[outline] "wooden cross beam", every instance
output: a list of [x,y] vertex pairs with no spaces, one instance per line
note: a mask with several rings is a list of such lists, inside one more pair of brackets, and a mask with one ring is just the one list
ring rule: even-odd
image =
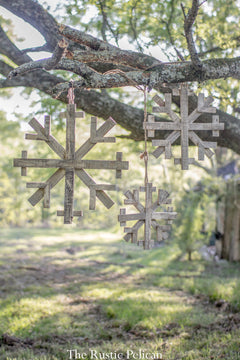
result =
[[44,208],[50,208],[50,185],[46,183],[40,182],[28,182],[26,185],[27,188],[35,188],[44,189],[44,200],[43,204]]
[[198,160],[204,160],[204,154],[210,158],[214,153],[209,148],[216,148],[217,144],[216,142],[210,142],[202,141],[194,131],[205,131],[212,130],[212,136],[219,136],[219,131],[224,129],[224,124],[219,122],[219,117],[213,114],[212,123],[194,123],[202,113],[210,113],[214,114],[216,111],[215,107],[210,106],[214,99],[210,96],[205,99],[203,94],[199,94],[198,99],[198,107],[190,114],[188,114],[188,100],[189,92],[187,84],[182,84],[180,90],[177,90],[180,96],[180,117],[172,111],[171,107],[172,99],[172,94],[170,93],[165,94],[165,102],[157,95],[152,99],[160,106],[156,107],[153,107],[153,112],[167,113],[173,122],[155,122],[153,115],[149,115],[148,122],[143,124],[144,127],[147,131],[149,137],[155,137],[155,130],[164,130],[173,131],[163,140],[152,140],[152,145],[158,148],[152,153],[157,159],[161,154],[165,153],[165,158],[169,159],[173,157],[171,149],[172,144],[180,137],[181,141],[181,157],[174,159],[174,164],[181,164],[182,170],[187,170],[191,164],[195,161],[193,158],[189,158],[189,139],[196,145],[198,146]]
[[[168,199],[169,193],[163,190],[159,190],[158,193],[157,201],[153,202],[152,199],[152,194],[156,191],[156,187],[153,187],[151,183],[147,183],[145,187],[140,187],[140,191],[145,192],[145,206],[142,205],[139,200],[139,191],[134,189],[134,192],[128,191],[125,194],[126,198],[124,202],[127,205],[133,205],[139,212],[137,213],[127,214],[125,209],[120,209],[120,214],[118,217],[121,226],[126,226],[127,221],[138,221],[131,227],[125,227],[123,231],[127,234],[123,237],[127,241],[132,240],[130,241],[139,245],[143,245],[144,249],[149,249],[153,247],[153,242],[151,238],[151,226],[157,231],[157,242],[167,238],[167,233],[170,229],[168,222],[176,218],[177,214],[172,208],[164,209],[160,212],[155,211],[158,207],[167,204],[171,204],[171,199]],[[138,241],[137,237],[138,231],[144,224],[144,241]],[[159,225],[158,220],[163,220],[167,222],[167,225]]]
[[74,181],[76,174],[90,190],[90,209],[95,209],[96,197],[109,209],[114,203],[105,191],[116,190],[115,185],[101,184],[97,184],[85,170],[88,169],[100,169],[115,170],[117,179],[121,177],[123,170],[128,170],[128,161],[122,161],[122,153],[116,152],[116,160],[86,160],[82,158],[99,142],[115,142],[115,137],[104,137],[116,124],[114,120],[110,118],[97,130],[97,118],[92,116],[91,120],[90,137],[76,151],[75,146],[75,119],[84,117],[84,112],[76,112],[76,104],[68,104],[66,112],[62,113],[60,117],[66,117],[66,149],[51,135],[51,121],[50,116],[45,116],[44,123],[44,128],[34,117],[29,123],[31,127],[35,130],[36,134],[26,134],[26,139],[42,140],[46,142],[50,147],[61,159],[45,159],[27,158],[27,151],[22,152],[22,159],[14,159],[14,166],[21,167],[22,176],[27,174],[27,168],[57,168],[54,174],[44,183],[28,183],[28,187],[39,188],[29,199],[30,203],[34,206],[44,197],[44,207],[50,207],[50,191],[59,181],[65,177],[64,211],[57,211],[57,216],[64,216],[64,223],[67,224],[71,223],[74,216],[82,216],[82,211],[73,211],[74,189]]

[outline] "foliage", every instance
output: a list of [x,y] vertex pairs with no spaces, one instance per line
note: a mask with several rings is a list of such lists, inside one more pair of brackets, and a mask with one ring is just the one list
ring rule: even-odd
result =
[[181,211],[180,215],[181,223],[178,223],[176,234],[175,233],[180,248],[184,254],[187,253],[188,255],[188,259],[191,260],[192,252],[196,249],[197,243],[199,247],[199,242],[205,238],[206,238],[206,234],[200,234],[203,229],[204,221],[204,212],[206,209],[206,202],[204,205],[203,194],[200,192],[196,192],[192,191],[183,197],[181,201],[182,203],[179,210]]

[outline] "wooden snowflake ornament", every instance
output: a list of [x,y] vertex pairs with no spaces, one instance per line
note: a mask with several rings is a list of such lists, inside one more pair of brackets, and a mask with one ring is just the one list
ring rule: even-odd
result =
[[181,168],[186,171],[189,167],[189,164],[192,164],[196,160],[193,158],[189,158],[189,139],[198,147],[198,160],[204,160],[204,155],[210,158],[215,154],[209,148],[215,149],[217,145],[217,142],[202,141],[195,131],[203,131],[212,130],[212,135],[216,137],[219,136],[219,130],[224,130],[224,124],[219,122],[219,115],[212,115],[212,123],[197,123],[195,122],[202,113],[215,113],[217,109],[209,105],[213,102],[213,98],[209,96],[205,100],[203,94],[198,94],[198,107],[190,114],[188,114],[188,88],[187,84],[182,84],[180,90],[174,90],[173,95],[180,95],[180,118],[171,108],[172,100],[172,93],[165,93],[165,103],[157,94],[153,99],[159,106],[153,108],[153,112],[160,113],[167,113],[173,122],[154,122],[154,115],[148,115],[148,122],[143,126],[148,132],[148,137],[155,137],[155,130],[169,130],[173,132],[163,140],[152,140],[152,145],[158,148],[152,153],[157,159],[161,154],[165,153],[165,158],[170,159],[173,157],[171,147],[174,142],[180,137],[181,141],[181,158],[174,158],[174,164],[181,164]]
[[[126,209],[120,209],[120,214],[118,218],[121,226],[126,226],[127,221],[138,221],[131,227],[125,227],[123,231],[127,234],[123,237],[127,241],[132,240],[130,241],[144,247],[144,249],[151,249],[154,245],[154,240],[151,239],[151,227],[153,227],[157,234],[157,242],[160,242],[168,237],[168,230],[170,232],[172,220],[176,218],[177,213],[173,212],[173,208],[164,206],[167,204],[171,204],[171,199],[168,199],[169,193],[163,190],[158,190],[158,195],[157,199],[154,203],[152,199],[153,192],[156,192],[156,187],[153,187],[151,183],[147,183],[145,187],[140,187],[140,192],[145,192],[145,206],[143,206],[139,200],[139,190],[128,191],[124,194],[127,199],[123,200],[125,205],[133,205],[138,211],[138,213],[126,214]],[[138,231],[144,224],[144,241],[138,241]],[[167,224],[162,225],[157,222],[163,220]],[[162,208],[160,213],[155,211],[158,207]]]
[[43,204],[45,208],[50,208],[50,191],[59,181],[65,177],[64,211],[57,211],[57,216],[64,216],[64,224],[72,223],[73,216],[83,216],[82,211],[76,211],[73,209],[74,193],[74,181],[76,174],[90,190],[90,198],[89,209],[94,211],[97,197],[107,208],[111,208],[114,203],[105,191],[117,190],[115,185],[107,184],[97,184],[93,179],[86,171],[86,169],[107,169],[116,171],[116,177],[120,179],[122,170],[128,170],[128,161],[122,161],[122,152],[116,152],[116,160],[112,161],[98,160],[83,160],[84,156],[98,143],[102,142],[107,143],[116,141],[115,137],[104,137],[116,124],[114,120],[110,118],[101,126],[97,130],[97,117],[91,117],[90,138],[75,151],[75,118],[84,118],[84,112],[76,112],[76,105],[72,103],[67,105],[67,111],[60,116],[66,117],[66,150],[51,134],[51,121],[50,116],[45,116],[44,127],[34,118],[28,123],[35,130],[36,134],[26,134],[26,139],[45,141],[52,150],[58,155],[60,159],[35,159],[27,158],[27,151],[22,151],[22,159],[14,159],[14,167],[21,167],[21,176],[27,176],[27,167],[40,168],[57,168],[53,175],[44,182],[31,182],[27,183],[27,188],[37,188],[37,191],[28,199],[33,207],[43,198]]

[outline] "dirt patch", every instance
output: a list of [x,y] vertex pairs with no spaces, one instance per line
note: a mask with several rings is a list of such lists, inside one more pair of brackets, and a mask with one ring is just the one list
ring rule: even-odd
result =
[[12,347],[20,346],[23,347],[30,347],[33,345],[34,341],[31,339],[23,339],[13,336],[10,335],[6,333],[4,333],[0,338],[0,345],[6,345]]

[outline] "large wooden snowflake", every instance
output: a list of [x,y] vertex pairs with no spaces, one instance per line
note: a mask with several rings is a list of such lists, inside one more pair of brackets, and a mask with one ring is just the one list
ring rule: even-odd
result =
[[219,115],[212,115],[212,123],[197,123],[195,122],[202,113],[215,113],[217,109],[209,105],[213,102],[213,98],[209,96],[205,99],[203,94],[198,94],[198,106],[189,116],[188,111],[188,89],[187,84],[182,84],[180,90],[174,90],[174,95],[180,95],[180,117],[171,109],[172,101],[172,93],[165,93],[165,102],[157,95],[152,98],[159,106],[157,107],[153,107],[153,112],[163,113],[167,113],[173,122],[154,122],[154,115],[148,115],[148,123],[144,123],[144,128],[148,129],[148,137],[155,137],[155,130],[168,130],[173,131],[163,140],[152,140],[152,145],[158,148],[152,153],[157,159],[161,154],[165,153],[165,158],[170,160],[173,156],[171,146],[180,136],[181,140],[181,158],[174,158],[174,164],[181,164],[181,168],[186,171],[189,167],[189,164],[192,164],[196,160],[193,158],[189,158],[189,139],[193,143],[198,146],[198,160],[204,160],[204,155],[210,158],[215,154],[210,149],[215,149],[217,145],[217,142],[202,141],[195,131],[212,130],[212,136],[219,136],[219,130],[224,130],[224,124],[219,122]]
[[[157,242],[160,242],[168,237],[168,230],[170,232],[172,220],[176,218],[177,213],[173,212],[173,208],[164,206],[167,204],[171,204],[171,199],[169,199],[169,193],[164,190],[158,190],[158,195],[157,199],[154,203],[152,199],[152,194],[156,191],[156,187],[152,187],[152,183],[147,183],[145,187],[140,187],[140,191],[145,193],[145,207],[139,200],[139,190],[128,191],[124,194],[127,199],[123,200],[125,205],[132,205],[139,211],[136,213],[126,214],[126,208],[120,209],[120,214],[118,218],[121,226],[126,226],[127,221],[138,221],[131,227],[125,227],[123,231],[127,234],[123,237],[127,241],[132,240],[130,241],[144,247],[144,249],[151,249],[154,245],[154,240],[151,239],[151,226],[157,232]],[[138,241],[138,231],[144,224],[144,240]],[[155,211],[158,207],[162,208],[160,213]],[[158,223],[159,220],[166,222],[164,225]]]
[[73,207],[74,195],[74,181],[76,174],[81,180],[90,190],[90,198],[89,209],[94,210],[97,197],[108,209],[114,204],[113,200],[108,196],[105,190],[116,190],[115,185],[107,184],[97,184],[93,179],[86,171],[86,169],[112,169],[116,170],[116,177],[121,178],[121,170],[128,170],[128,161],[122,161],[122,152],[116,152],[116,161],[94,160],[83,160],[84,156],[98,143],[104,142],[105,143],[116,141],[115,137],[104,137],[116,124],[114,120],[110,118],[101,126],[97,130],[97,117],[91,117],[90,138],[75,151],[75,119],[84,117],[84,112],[76,112],[76,104],[68,104],[66,112],[60,115],[66,118],[66,150],[51,134],[51,121],[50,116],[45,116],[43,127],[34,117],[29,123],[31,127],[35,130],[36,134],[26,134],[26,139],[45,141],[52,150],[58,155],[60,159],[43,159],[27,158],[27,151],[22,151],[22,159],[14,159],[14,166],[21,167],[21,176],[27,176],[27,167],[40,168],[57,168],[53,175],[44,182],[27,182],[27,188],[37,188],[38,190],[29,198],[29,202],[34,206],[43,198],[43,204],[45,208],[50,208],[50,191],[59,181],[65,177],[64,211],[57,211],[57,216],[64,216],[64,223],[67,224],[71,223],[74,216],[78,217],[83,215],[82,211],[74,211]]

